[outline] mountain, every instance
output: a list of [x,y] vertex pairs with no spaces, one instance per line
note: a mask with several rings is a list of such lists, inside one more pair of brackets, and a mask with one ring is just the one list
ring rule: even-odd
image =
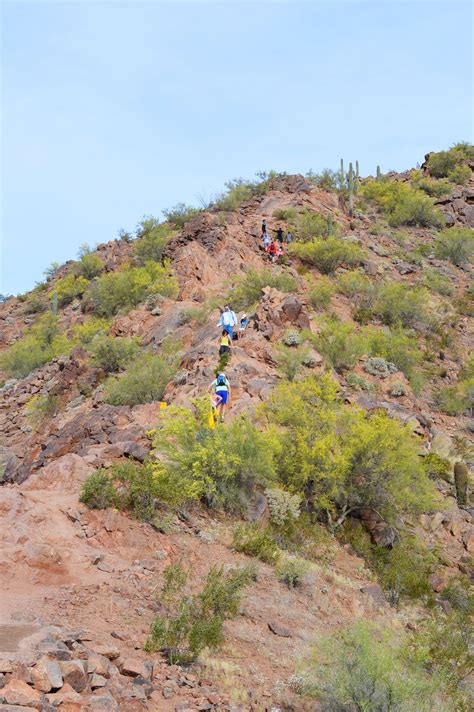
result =
[[[0,473],[1,491],[0,702],[47,710],[204,710],[337,709],[327,705],[355,702],[336,674],[329,680],[309,662],[311,650],[330,634],[344,652],[344,630],[358,636],[390,634],[390,656],[412,635],[429,657],[415,684],[397,656],[399,679],[387,681],[410,709],[467,709],[473,686],[467,642],[452,659],[437,659],[430,626],[458,625],[462,638],[469,610],[457,605],[472,576],[473,533],[468,474],[474,463],[474,369],[473,356],[474,154],[469,144],[459,144],[448,151],[428,155],[421,169],[363,179],[353,170],[318,175],[268,175],[258,182],[235,181],[204,210],[177,206],[166,213],[164,222],[144,217],[133,234],[82,251],[78,259],[50,269],[46,280],[24,296],[6,298],[0,306]],[[207,392],[219,366],[224,369],[233,389],[225,423],[210,428]],[[229,360],[219,359],[220,313],[226,304],[250,319],[243,336],[233,343]],[[293,236],[274,263],[262,249],[262,219],[274,236],[279,228]],[[188,632],[193,625],[194,639],[210,643],[195,661]],[[179,645],[168,627],[179,608],[182,614]],[[201,583],[213,566],[215,577],[199,598]],[[374,675],[361,661],[357,674]],[[338,672],[342,660],[331,660],[331,669]],[[434,679],[446,681],[433,691]]]

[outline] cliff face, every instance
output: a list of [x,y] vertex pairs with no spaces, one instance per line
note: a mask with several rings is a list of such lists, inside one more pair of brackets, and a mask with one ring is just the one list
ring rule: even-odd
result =
[[[55,650],[67,639],[67,628],[83,629],[66,645],[81,658],[93,660],[95,645],[116,646],[122,665],[101,649],[105,683],[92,694],[90,680],[63,709],[90,709],[104,687],[110,709],[269,709],[275,704],[302,710],[305,703],[293,693],[290,679],[297,661],[317,634],[356,617],[376,618],[389,622],[400,614],[389,606],[362,560],[349,549],[330,542],[330,563],[321,560],[316,576],[295,592],[276,582],[270,567],[262,563],[257,582],[245,599],[242,617],[227,624],[227,642],[222,652],[189,674],[144,655],[141,648],[154,612],[156,583],[166,563],[182,558],[196,575],[206,572],[210,562],[227,564],[244,559],[229,548],[229,522],[196,508],[174,522],[171,533],[159,532],[114,510],[87,510],[78,500],[81,483],[96,468],[126,458],[144,462],[151,446],[146,433],[157,423],[160,405],[156,402],[133,406],[115,406],[104,402],[103,371],[92,364],[86,349],[77,345],[68,356],[58,356],[20,380],[6,377],[0,392],[0,539],[0,659],[9,657],[17,667],[14,677],[29,681],[27,664],[41,639],[53,639]],[[402,251],[389,229],[375,230],[381,218],[370,206],[349,220],[345,203],[335,192],[327,192],[307,182],[302,176],[276,177],[267,191],[225,215],[209,209],[193,217],[167,244],[165,251],[179,283],[179,297],[141,303],[129,313],[115,317],[109,331],[115,337],[136,337],[143,348],[158,352],[167,336],[180,345],[178,373],[167,386],[163,399],[169,403],[187,404],[206,391],[216,369],[219,309],[212,305],[226,302],[248,268],[279,270],[268,262],[260,248],[260,224],[265,218],[271,228],[286,227],[286,221],[274,218],[275,211],[308,208],[339,224],[342,234],[368,251],[362,269],[375,282],[385,279],[408,285],[419,284],[428,269],[436,268],[450,280],[452,303],[461,298],[472,280],[471,266],[456,267],[425,250],[417,260],[410,259],[411,248],[432,243],[433,230],[407,227]],[[431,353],[432,378],[416,396],[402,372],[381,374],[367,365],[369,355],[362,355],[353,370],[372,387],[367,391],[353,389],[345,376],[334,372],[346,401],[371,410],[381,407],[410,425],[419,438],[421,451],[437,453],[453,461],[455,435],[472,441],[474,422],[468,414],[452,417],[436,409],[432,396],[437,387],[456,384],[462,363],[473,344],[473,318],[465,313],[453,316],[450,345]],[[265,400],[281,377],[273,348],[289,329],[319,331],[306,280],[297,262],[289,260],[288,273],[298,281],[297,291],[287,294],[269,286],[263,289],[244,338],[236,343],[226,372],[234,388],[230,417],[249,411]],[[418,528],[425,541],[442,549],[446,561],[432,579],[435,592],[454,571],[467,573],[474,543],[470,510],[457,508],[451,483],[438,482],[444,504],[441,511],[425,515]],[[10,298],[0,306],[0,352],[9,349],[35,320],[18,298]],[[450,224],[474,227],[474,181],[438,201]],[[132,260],[133,243],[119,239],[96,248],[110,273]],[[34,626],[15,650],[2,649],[2,624],[13,621]],[[55,413],[32,426],[27,404],[38,394],[55,397]],[[89,316],[78,300],[58,310],[61,327],[66,333]],[[343,321],[351,321],[351,299],[336,292],[331,298],[331,310]],[[139,672],[124,672],[123,662],[133,656],[137,668],[147,659],[155,668],[140,668],[143,685],[132,684]],[[313,348],[310,370],[319,375],[328,365]],[[73,264],[67,264],[49,280],[48,289],[71,271]],[[189,317],[190,310],[202,309],[200,320]],[[432,309],[442,308],[435,294]],[[57,631],[45,627],[59,624]]]

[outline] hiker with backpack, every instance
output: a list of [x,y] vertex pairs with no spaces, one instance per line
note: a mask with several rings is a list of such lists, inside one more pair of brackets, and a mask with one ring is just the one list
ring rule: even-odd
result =
[[283,244],[283,230],[280,226],[276,231],[274,229],[274,232],[276,232],[276,238],[280,244]]
[[212,382],[209,387],[208,391],[214,391],[216,396],[220,397],[220,401],[217,406],[217,411],[221,421],[224,422],[226,406],[230,399],[231,393],[230,384],[224,372],[220,371],[217,376]]
[[249,321],[248,317],[246,313],[243,313],[240,319],[239,328],[239,340],[243,335],[249,323]]
[[276,257],[277,251],[277,247],[276,242],[272,240],[268,246],[266,250],[267,255],[268,253],[269,259],[273,262],[274,262]]
[[222,313],[217,325],[222,327],[229,335],[232,340],[233,337],[233,329],[237,324],[237,318],[235,312],[232,311],[228,305],[226,305]]

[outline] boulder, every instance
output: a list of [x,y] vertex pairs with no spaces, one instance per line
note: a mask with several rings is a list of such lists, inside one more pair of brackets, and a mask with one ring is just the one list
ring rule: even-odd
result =
[[363,587],[359,590],[363,593],[369,596],[376,604],[380,606],[384,606],[388,603],[382,588],[377,584],[372,584]]
[[45,693],[49,692],[53,689],[57,689],[61,688],[63,684],[63,680],[59,663],[55,660],[50,659],[44,656],[38,662],[31,670],[31,680],[35,689]]
[[146,679],[151,678],[153,670],[153,664],[147,661],[144,662],[137,659],[131,658],[125,658],[120,667],[121,673],[126,676],[135,677],[140,676]]
[[290,638],[293,635],[290,629],[281,624],[277,622],[272,621],[267,623],[268,627],[273,634],[280,637]]
[[87,687],[88,679],[85,662],[81,660],[71,660],[69,661],[62,661],[59,663],[64,682],[69,684],[76,692],[82,692]]
[[42,709],[42,695],[22,680],[15,679],[11,679],[6,686],[2,688],[0,696],[7,705],[13,705],[24,706],[29,709],[34,708],[40,710]]

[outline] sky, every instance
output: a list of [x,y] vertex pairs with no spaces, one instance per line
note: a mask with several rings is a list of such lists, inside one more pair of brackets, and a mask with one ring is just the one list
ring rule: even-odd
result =
[[472,73],[472,3],[464,0],[288,1],[193,2],[62,0],[51,1],[1,0],[1,231],[0,294],[16,294],[32,288],[52,261],[62,262],[75,257],[80,244],[94,245],[115,238],[120,228],[131,232],[143,215],[162,216],[160,211],[181,202],[198,205],[198,195],[209,197],[223,189],[225,181],[237,177],[253,178],[257,171],[272,169],[291,173],[337,167],[341,158],[359,162],[362,175],[374,173],[378,163],[382,170],[403,170],[422,162],[424,154],[473,137]]

